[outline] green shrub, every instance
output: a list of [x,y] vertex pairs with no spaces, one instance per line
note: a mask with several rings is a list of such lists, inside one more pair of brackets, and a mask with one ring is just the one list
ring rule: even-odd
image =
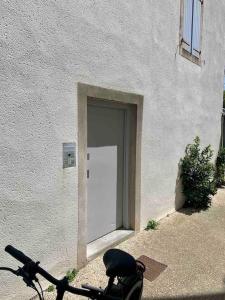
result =
[[159,224],[157,221],[153,220],[149,220],[147,224],[146,230],[150,230],[150,229],[154,230],[157,229],[157,228]]
[[225,148],[221,148],[218,153],[218,155],[216,161],[215,179],[216,186],[219,187],[220,187],[225,184],[225,152]]
[[211,162],[213,152],[210,145],[206,146],[201,152],[200,145],[200,141],[199,137],[196,137],[193,144],[187,145],[184,158],[181,161],[181,176],[182,180],[183,192],[185,196],[185,206],[192,207],[198,209],[203,209],[208,208],[211,204],[211,196],[216,193],[216,187],[214,179],[215,171],[214,165]]
[[76,269],[71,270],[73,271],[68,270],[66,274],[66,276],[69,282],[72,282],[75,278],[78,272]]

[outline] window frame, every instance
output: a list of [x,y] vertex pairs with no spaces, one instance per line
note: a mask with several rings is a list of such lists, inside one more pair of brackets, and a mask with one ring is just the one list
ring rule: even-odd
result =
[[200,50],[199,57],[197,57],[192,53],[191,53],[185,49],[183,42],[183,38],[184,22],[184,1],[186,0],[180,0],[180,23],[179,42],[179,51],[180,55],[184,57],[189,60],[198,65],[201,65],[202,61],[202,42],[203,24],[204,5],[204,0],[201,0],[202,2],[201,16],[200,25]]

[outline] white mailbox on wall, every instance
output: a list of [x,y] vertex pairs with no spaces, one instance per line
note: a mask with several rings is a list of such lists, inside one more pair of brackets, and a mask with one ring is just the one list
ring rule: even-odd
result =
[[76,164],[76,159],[75,153],[76,147],[75,143],[63,143],[63,168],[65,168],[74,167]]

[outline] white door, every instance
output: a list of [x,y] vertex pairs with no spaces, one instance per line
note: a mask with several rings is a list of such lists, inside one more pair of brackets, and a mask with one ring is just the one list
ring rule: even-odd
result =
[[88,149],[87,164],[88,168],[87,173],[87,188],[88,196],[87,219],[88,242],[95,240],[106,234],[115,230],[123,226],[123,212],[124,190],[124,164],[125,148],[124,144],[125,138],[125,111],[126,110],[95,105],[88,105]]

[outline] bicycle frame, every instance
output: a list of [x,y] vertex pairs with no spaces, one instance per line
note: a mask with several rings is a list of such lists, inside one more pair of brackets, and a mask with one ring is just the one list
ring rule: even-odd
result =
[[[143,283],[143,273],[145,269],[144,265],[140,262],[136,261],[137,267],[135,267],[135,261],[133,257],[126,253],[120,250],[108,250],[108,252],[112,251],[116,251],[126,256],[123,258],[130,258],[133,263],[133,267],[138,269],[133,273],[121,273],[121,275],[126,277],[118,277],[118,274],[110,274],[107,287],[103,290],[104,289],[97,288],[87,285],[82,285],[82,288],[73,287],[69,285],[67,277],[65,277],[59,280],[54,277],[42,268],[39,266],[39,262],[35,263],[32,259],[28,257],[23,253],[12,246],[8,245],[4,250],[22,263],[23,267],[19,267],[17,271],[10,268],[4,267],[0,267],[0,270],[9,271],[13,273],[14,275],[21,276],[26,284],[37,292],[40,300],[44,300],[43,290],[36,275],[39,274],[52,284],[56,286],[57,293],[56,300],[62,300],[64,295],[66,291],[73,294],[84,296],[91,299],[96,300],[136,300],[140,299],[142,293]],[[41,294],[36,286],[34,282],[37,282],[41,290]],[[117,276],[118,280],[118,284],[114,284],[114,280]],[[120,264],[123,264],[122,260]],[[130,271],[129,266],[128,269]]]
[[[51,283],[56,286],[57,296],[56,295],[56,300],[63,300],[63,296],[66,291],[77,295],[84,296],[91,299],[98,300],[120,300],[120,298],[106,295],[104,295],[104,290],[96,288],[89,286],[85,286],[90,289],[80,288],[73,287],[68,284],[68,280],[65,276],[63,279],[59,280],[55,278],[43,269],[42,268],[38,266],[38,271],[35,271],[35,273],[38,273],[47,280]],[[23,275],[23,268],[19,268],[18,270],[14,270],[10,268],[4,267],[0,267],[0,270],[8,271],[18,276],[22,276],[26,284],[31,287],[31,283],[29,279],[27,278],[24,279],[25,274],[25,270]],[[41,295],[41,299],[39,295],[40,300],[44,299]]]

